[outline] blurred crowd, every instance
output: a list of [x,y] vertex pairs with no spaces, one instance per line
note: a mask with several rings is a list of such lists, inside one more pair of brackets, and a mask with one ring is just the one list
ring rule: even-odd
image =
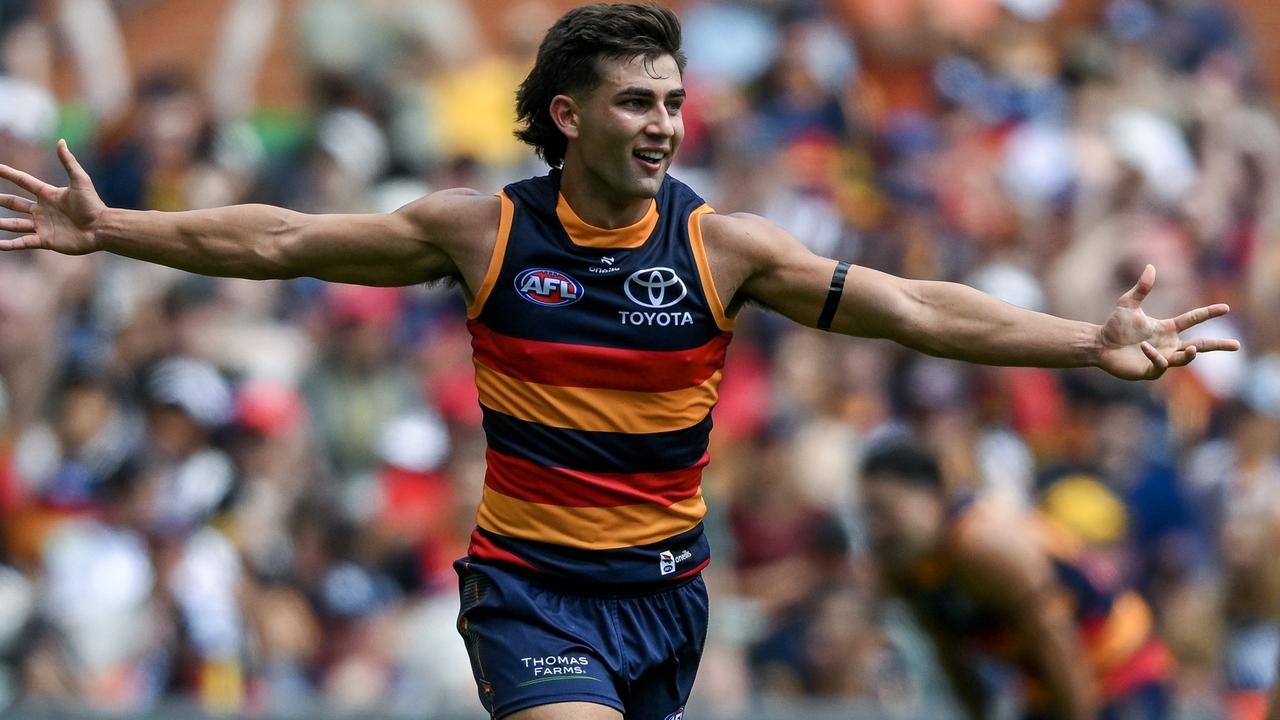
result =
[[[1238,18],[1213,0],[806,0],[680,1],[688,56],[685,143],[674,171],[722,212],[755,211],[788,229],[817,252],[906,276],[966,282],[1017,305],[1098,322],[1149,261],[1160,273],[1146,312],[1163,317],[1206,302],[1230,302],[1234,313],[1196,329],[1208,336],[1242,338],[1244,351],[1206,356],[1155,383],[1125,384],[1099,372],[976,367],[924,357],[888,344],[819,334],[750,308],[742,316],[727,364],[705,482],[713,547],[711,636],[694,697],[701,717],[736,718],[763,700],[818,700],[912,718],[945,695],[927,645],[898,606],[880,601],[861,528],[857,470],[860,453],[882,433],[910,433],[939,455],[948,485],[1050,512],[1143,591],[1177,660],[1173,696],[1185,716],[1258,718],[1280,646],[1280,327],[1265,320],[1280,308],[1280,127]],[[107,255],[71,258],[35,252],[0,256],[0,708],[49,702],[132,714],[177,698],[216,712],[305,714],[316,708],[420,717],[479,711],[464,649],[453,628],[458,602],[450,562],[464,553],[483,479],[483,441],[460,294],[444,285],[395,289],[205,278]],[[0,161],[60,183],[52,142],[66,136],[110,206],[176,210],[265,201],[309,212],[387,212],[433,189],[465,185],[487,192],[545,169],[511,137],[514,90],[564,1],[228,0],[200,67],[131,68],[124,27],[165,0],[0,0]],[[288,35],[304,102],[284,109],[254,95],[273,41]],[[78,81],[55,91],[60,70]]]

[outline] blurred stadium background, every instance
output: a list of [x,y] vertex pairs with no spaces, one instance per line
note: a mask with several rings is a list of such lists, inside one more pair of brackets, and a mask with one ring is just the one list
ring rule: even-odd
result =
[[[689,65],[686,142],[675,171],[722,211],[753,210],[783,225],[819,252],[904,275],[965,281],[1017,304],[1097,322],[1147,261],[1160,268],[1151,314],[1227,300],[1235,312],[1203,332],[1243,338],[1244,352],[1206,357],[1152,385],[1114,383],[1101,373],[981,368],[930,359],[881,343],[825,336],[749,309],[729,357],[706,482],[716,560],[711,567],[712,631],[689,718],[937,718],[950,708],[928,648],[900,607],[878,601],[860,534],[856,461],[869,436],[891,426],[911,428],[941,455],[949,483],[1051,510],[1143,589],[1178,660],[1174,691],[1179,718],[1257,718],[1276,665],[1280,567],[1280,129],[1274,107],[1280,84],[1280,5],[1272,0],[681,0]],[[483,475],[479,417],[459,296],[445,288],[370,289],[303,281],[257,283],[202,278],[113,257],[0,256],[0,716],[61,718],[93,713],[162,718],[238,714],[260,717],[473,718],[480,712],[463,650],[452,626],[457,603],[450,561],[463,553]],[[110,205],[175,210],[260,200],[309,211],[387,211],[429,190],[464,184],[487,192],[543,169],[511,136],[512,96],[546,27],[573,2],[535,0],[0,0],[0,161],[58,181],[52,141],[66,136]]]

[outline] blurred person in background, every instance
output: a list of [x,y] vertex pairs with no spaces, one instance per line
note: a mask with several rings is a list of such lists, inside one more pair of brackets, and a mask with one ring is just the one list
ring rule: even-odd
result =
[[25,500],[25,493],[13,467],[7,390],[0,381],[0,523],[5,529],[0,536],[0,623],[0,713],[18,699],[21,641],[28,632],[30,622],[34,617],[36,594],[34,586],[10,555],[12,527]]
[[[736,590],[762,618],[761,634],[751,644],[749,662],[760,683],[755,692],[766,697],[869,698],[876,638],[868,622],[861,632],[851,633],[860,639],[844,649],[854,651],[844,657],[822,642],[818,629],[830,624],[830,608],[852,606],[867,611],[865,600],[857,591],[845,530],[829,502],[822,504],[801,486],[796,468],[804,463],[792,460],[791,429],[775,427],[764,430],[765,437],[739,448],[742,476],[735,478],[735,489],[727,509],[733,548]],[[827,639],[834,645],[850,639],[833,636]],[[830,662],[832,656],[840,657],[840,663]]]
[[220,520],[236,501],[243,483],[238,468],[223,447],[227,428],[234,419],[234,399],[231,386],[214,366],[191,357],[169,356],[144,369],[142,389],[148,428],[144,470],[131,493],[135,525],[146,534],[154,561],[157,587],[163,594],[180,641],[172,670],[208,708],[229,710],[241,707],[247,690],[245,620],[242,596],[245,573],[244,560]]
[[42,584],[41,622],[33,628],[22,661],[25,700],[79,702],[123,711],[151,707],[179,687],[212,708],[238,707],[243,689],[238,559],[229,541],[210,525],[229,488],[231,464],[210,442],[210,434],[224,416],[225,389],[212,369],[189,359],[169,359],[144,378],[148,408],[145,424],[98,376],[71,382],[57,426],[56,442],[45,450],[51,473],[41,472],[34,446],[39,430],[29,433],[28,467],[42,512],[28,512],[9,539],[14,550],[34,554]]
[[287,519],[291,510],[324,473],[305,415],[307,409],[299,391],[285,383],[254,379],[242,384],[235,391],[235,424],[227,447],[242,476],[242,491],[230,514],[228,530],[249,567],[260,577],[270,579],[287,575],[291,560],[287,534]]
[[[1280,613],[1280,557],[1273,551],[1280,532],[1280,421],[1271,391],[1258,388],[1246,394],[1246,401],[1229,404],[1220,413],[1225,429],[1223,436],[1200,445],[1188,460],[1191,488],[1211,536],[1216,557],[1215,570],[1222,578],[1219,616],[1225,628],[1223,655],[1227,709],[1230,718],[1253,719],[1264,717],[1267,690],[1275,685],[1276,664],[1280,659],[1280,629],[1275,626]],[[1259,366],[1252,385],[1275,385],[1274,367]]]
[[1115,570],[1084,554],[1080,540],[1045,515],[965,494],[954,498],[945,488],[937,461],[922,449],[901,441],[887,441],[864,458],[861,477],[871,549],[888,594],[904,599],[932,640],[955,693],[972,718],[986,717],[1003,691],[997,669],[1013,673],[1024,717],[1087,718],[1162,718],[1168,716],[1167,682],[1172,671],[1171,657],[1155,632],[1151,610],[1138,594],[1120,584]]
[[[0,371],[9,382],[9,415],[12,431],[17,435],[38,418],[42,401],[60,369],[47,360],[56,351],[57,323],[51,322],[68,284],[79,284],[63,264],[37,261],[24,263],[12,263],[0,268],[0,283],[18,290],[0,298]],[[39,149],[56,134],[59,116],[58,102],[48,87],[53,59],[53,38],[28,2],[8,2],[0,13],[5,21],[0,24],[0,153],[16,166],[39,170],[47,163]]]
[[1065,399],[1054,457],[1042,459],[1037,485],[1041,505],[1058,486],[1070,486],[1072,480],[1088,476],[1123,503],[1126,520],[1124,557],[1118,557],[1126,577],[1154,598],[1181,592],[1203,566],[1206,554],[1202,526],[1190,501],[1179,470],[1169,459],[1177,451],[1169,445],[1169,420],[1165,410],[1137,387],[1076,373],[1063,373],[1058,380]]
[[398,337],[397,328],[402,319],[402,299],[399,290],[392,288],[334,284],[325,287],[321,318],[329,335],[324,344],[328,349],[302,382],[302,389],[312,416],[320,445],[330,453],[330,465],[345,485],[370,476],[378,466],[376,434],[393,418],[416,407],[421,395],[414,380],[402,365],[396,362]]
[[[645,702],[658,714],[680,712],[696,667],[707,605],[696,572],[708,562],[698,484],[720,362],[713,353],[690,388],[683,363],[669,366],[682,379],[676,390],[696,392],[695,418],[672,417],[652,384],[651,353],[702,348],[723,351],[739,309],[753,300],[803,324],[857,336],[885,337],[926,353],[991,364],[1067,366],[1095,365],[1126,379],[1152,379],[1206,351],[1236,349],[1235,340],[1180,339],[1178,334],[1228,309],[1214,304],[1157,322],[1139,307],[1155,283],[1150,266],[1100,326],[1018,309],[953,283],[907,280],[815,256],[790,234],[753,215],[714,215],[691,190],[665,175],[682,138],[683,67],[677,19],[666,10],[628,5],[583,7],[561,18],[547,36],[517,102],[525,139],[555,168],[549,175],[513,185],[497,197],[445,190],[383,215],[306,215],[257,204],[181,213],[137,213],[105,207],[64,143],[57,152],[72,178],[71,188],[57,188],[5,165],[0,174],[38,199],[0,195],[0,203],[19,217],[0,220],[0,229],[22,234],[0,249],[45,247],[73,255],[103,250],[208,274],[257,278],[309,276],[368,285],[400,285],[449,278],[465,289],[478,344],[516,344],[522,353],[488,352],[478,365],[498,364],[480,384],[490,443],[490,472],[469,559],[460,565],[467,604],[459,625],[470,642],[482,699],[495,714],[537,718],[564,711],[601,719],[639,712]],[[651,603],[677,603],[680,628],[664,623],[683,660],[678,672],[664,671],[673,653],[657,653],[649,690],[622,692],[602,655],[566,654],[590,638],[565,638],[560,622],[542,616],[544,609],[499,607],[494,585],[516,594],[545,591],[541,583],[567,582],[574,602],[598,611],[609,602],[587,597],[605,568],[613,584],[661,591],[631,601],[637,613],[654,612]],[[679,492],[669,500],[618,496],[612,475],[657,469],[680,473]],[[637,454],[617,444],[666,432],[680,433],[680,447],[641,457],[637,466],[619,462]],[[605,682],[585,690],[524,681],[554,657],[558,678],[583,674]],[[564,484],[594,488],[592,500],[613,535],[602,538],[590,509],[566,503]],[[552,458],[520,438],[528,433],[558,436],[565,443]],[[590,399],[631,388],[642,411]],[[634,653],[647,649],[649,630],[638,628],[627,634]],[[526,647],[504,649],[510,628],[531,636]],[[551,483],[529,483],[528,474],[550,473]],[[663,473],[640,472],[649,484],[665,482]],[[521,668],[521,653],[544,664]],[[602,371],[600,346],[615,364]],[[638,521],[618,508],[644,508]],[[600,448],[601,430],[619,441]],[[576,45],[603,32],[601,45]],[[584,456],[601,461],[590,467],[576,466]],[[564,354],[542,355],[537,348],[559,348]],[[561,385],[590,378],[590,388]],[[664,310],[687,299],[684,312]],[[549,517],[533,505],[556,508]],[[580,308],[559,309],[588,297]],[[581,627],[583,637],[601,628]]]

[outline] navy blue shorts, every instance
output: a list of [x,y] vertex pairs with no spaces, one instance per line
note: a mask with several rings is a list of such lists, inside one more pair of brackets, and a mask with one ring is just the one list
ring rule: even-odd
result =
[[463,559],[454,563],[460,579],[461,605],[458,627],[468,650],[482,705],[497,720],[521,710],[550,703],[578,701],[603,704],[621,711],[628,720],[678,720],[688,699],[706,640],[708,601],[705,584],[700,574],[673,586],[637,595],[596,595],[579,593],[568,587],[546,584],[527,574]]

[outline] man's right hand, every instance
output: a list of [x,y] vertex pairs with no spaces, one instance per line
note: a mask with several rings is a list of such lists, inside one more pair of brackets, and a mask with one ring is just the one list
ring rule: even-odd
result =
[[19,213],[18,217],[0,218],[0,230],[20,234],[16,239],[0,239],[0,250],[47,249],[70,255],[86,254],[100,249],[93,228],[106,209],[88,176],[62,139],[57,150],[59,158],[66,169],[70,182],[69,187],[56,187],[9,166],[0,164],[0,177],[23,189],[35,197],[34,201],[14,195],[0,194],[0,206]]

